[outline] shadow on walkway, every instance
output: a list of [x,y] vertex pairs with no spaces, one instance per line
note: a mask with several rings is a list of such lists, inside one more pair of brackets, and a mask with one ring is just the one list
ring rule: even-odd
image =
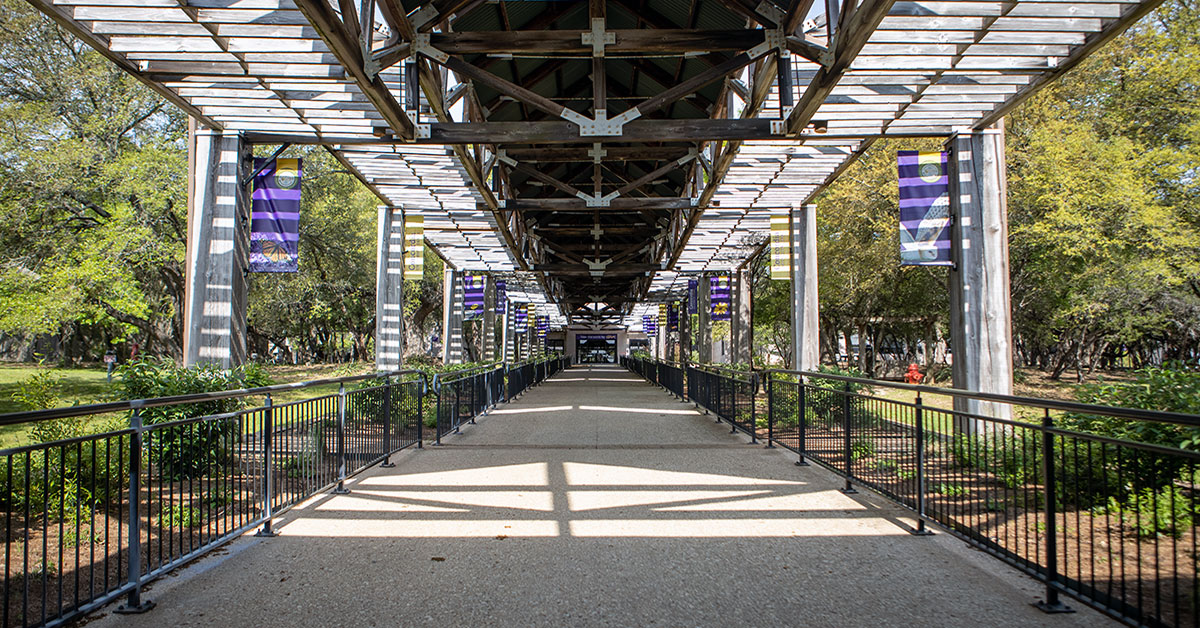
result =
[[372,469],[348,483],[351,495],[315,497],[282,517],[277,539],[244,538],[231,545],[225,555],[207,559],[150,589],[158,608],[146,615],[111,617],[93,625],[138,626],[230,624],[294,626],[499,625],[876,626],[880,625],[1099,626],[1109,621],[1084,607],[1075,615],[1045,616],[1029,606],[1041,592],[1038,584],[949,536],[913,537],[910,513],[866,492],[852,497],[839,493],[840,479],[817,467],[795,468],[790,454],[753,445],[702,413],[617,367],[574,367],[485,417],[439,446],[401,454],[394,469]]

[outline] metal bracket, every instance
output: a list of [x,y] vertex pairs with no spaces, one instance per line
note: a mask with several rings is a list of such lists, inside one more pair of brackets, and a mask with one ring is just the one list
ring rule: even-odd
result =
[[786,19],[786,14],[782,9],[766,0],[762,0],[755,8],[755,12],[760,15],[769,19],[778,26],[782,27]]
[[763,29],[764,41],[748,50],[747,53],[752,59],[756,59],[767,54],[773,50],[786,50],[786,39],[781,29]]
[[415,124],[415,138],[420,139],[431,139],[431,124]]
[[603,148],[601,143],[597,142],[593,144],[593,148],[588,150],[588,155],[592,158],[593,163],[600,164],[603,157],[607,156],[607,151]]
[[604,57],[604,49],[607,44],[615,44],[615,34],[611,33],[605,32],[605,18],[601,17],[593,17],[591,20],[591,28],[590,32],[585,32],[581,34],[581,42],[592,47],[592,57]]
[[510,166],[511,167],[515,167],[518,162],[514,159],[508,156],[505,149],[499,149],[496,154],[496,158],[497,160]]
[[420,54],[436,61],[441,64],[445,64],[449,59],[449,55],[433,46],[432,47],[430,33],[418,33],[412,43],[411,49],[414,54]]
[[411,23],[414,27],[419,28],[431,22],[439,16],[437,9],[433,5],[433,3],[429,3],[422,6],[410,16]]
[[770,120],[770,133],[773,135],[782,135],[786,134],[786,120]]

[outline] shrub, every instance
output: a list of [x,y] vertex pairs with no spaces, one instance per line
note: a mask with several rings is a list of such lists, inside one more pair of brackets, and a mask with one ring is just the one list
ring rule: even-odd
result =
[[[128,400],[258,387],[271,384],[270,379],[262,365],[250,364],[231,370],[224,370],[208,364],[184,368],[167,359],[140,359],[118,367],[121,380],[119,393]],[[240,437],[239,422],[235,420],[198,422],[150,432],[147,445],[151,460],[159,464],[168,479],[177,480],[200,476],[226,462],[232,450],[232,442]],[[225,399],[186,404],[145,408],[140,411],[145,425],[157,425],[190,418],[234,412],[245,406],[245,399]]]
[[1184,531],[1191,529],[1194,516],[1191,500],[1178,487],[1172,486],[1160,491],[1144,488],[1129,495],[1123,503],[1115,498],[1110,498],[1106,509],[1108,513],[1119,514],[1122,520],[1133,529],[1138,536],[1151,537],[1162,534],[1178,538]]
[[[1135,379],[1130,382],[1099,382],[1078,387],[1076,396],[1083,403],[1141,409],[1200,414],[1200,372],[1185,369],[1180,363],[1160,368],[1146,368],[1135,372]],[[1195,451],[1200,450],[1200,428],[1172,424],[1079,413],[1069,413],[1056,423],[1063,428],[1118,439]],[[1158,490],[1171,484],[1180,474],[1187,462],[1184,457],[1110,445],[1106,445],[1107,475],[1122,475],[1130,481],[1133,490],[1150,489]]]

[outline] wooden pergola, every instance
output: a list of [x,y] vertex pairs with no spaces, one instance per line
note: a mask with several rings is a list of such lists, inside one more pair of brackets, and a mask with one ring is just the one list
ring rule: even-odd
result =
[[[222,154],[243,154],[250,144],[322,144],[359,176],[390,209],[424,216],[427,240],[456,270],[520,274],[535,299],[565,318],[604,320],[634,313],[635,304],[678,296],[688,275],[739,268],[765,241],[770,210],[801,208],[879,137],[945,137],[984,132],[1016,105],[1155,7],[1160,0],[957,0],[945,1],[813,0],[432,0],[29,0],[32,4],[195,118],[214,156],[193,170],[193,181],[217,186],[197,204],[243,195],[236,189],[220,190]],[[232,335],[237,336],[238,280],[230,270],[233,297],[220,297],[202,285],[192,290],[191,311],[209,310],[214,299],[232,303]],[[211,260],[198,252],[206,240],[198,235],[188,259],[193,275],[211,273]],[[391,210],[381,213],[381,280],[386,282]]]

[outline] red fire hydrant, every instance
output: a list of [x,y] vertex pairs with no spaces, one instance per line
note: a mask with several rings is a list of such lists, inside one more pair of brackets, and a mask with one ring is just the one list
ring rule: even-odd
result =
[[907,384],[920,384],[923,378],[923,374],[919,370],[917,364],[910,364],[904,377]]

